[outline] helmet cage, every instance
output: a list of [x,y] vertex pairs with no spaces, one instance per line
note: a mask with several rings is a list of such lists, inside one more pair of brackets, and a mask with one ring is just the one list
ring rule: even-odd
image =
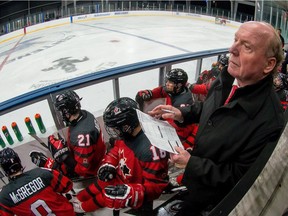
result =
[[229,61],[228,57],[225,55],[221,55],[218,61],[221,65],[226,66],[228,65],[228,61]]
[[77,113],[81,110],[81,106],[80,102],[82,98],[79,97],[74,91],[70,90],[69,90],[59,95],[56,98],[55,106],[56,110],[60,112],[63,119],[66,123],[69,123],[69,120],[71,116]]
[[181,93],[184,89],[188,80],[188,76],[186,72],[183,70],[178,68],[170,70],[166,75],[165,80],[167,84],[167,81],[173,82],[175,85],[173,92],[168,91],[166,87],[165,86],[165,91],[168,93],[177,94]]
[[18,155],[13,149],[9,148],[6,148],[1,151],[0,152],[0,165],[6,176],[10,177],[9,176],[14,174],[18,172],[23,170],[23,165],[22,167],[21,161]]
[[103,115],[103,119],[105,124],[105,128],[108,134],[112,137],[121,137],[130,136],[134,130],[139,124],[138,115],[137,117],[136,109],[138,109],[138,105],[135,101],[130,98],[125,97],[116,100],[110,103],[105,110]]
[[133,127],[132,127],[128,125],[122,125],[124,126],[116,127],[111,127],[105,126],[105,128],[110,137],[114,137],[115,138],[120,137],[124,137],[128,135],[132,135],[131,134],[133,131],[137,126],[137,125]]

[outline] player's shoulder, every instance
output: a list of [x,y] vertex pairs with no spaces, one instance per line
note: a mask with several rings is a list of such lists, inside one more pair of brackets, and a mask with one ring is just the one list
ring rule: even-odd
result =
[[21,175],[14,180],[13,180],[3,187],[1,192],[0,193],[7,193],[12,190],[15,190],[20,187],[26,184],[29,184],[30,182],[37,181],[43,183],[48,181],[45,180],[50,180],[52,175],[51,170],[45,168],[41,168],[37,167],[22,173]]
[[99,123],[94,115],[90,112],[86,110],[82,110],[83,116],[83,121],[81,121],[83,125],[93,126],[95,125],[99,125]]
[[81,111],[83,115],[84,119],[86,119],[86,118],[90,120],[96,119],[95,115],[91,112],[87,110],[84,109],[82,110]]
[[89,117],[89,118],[93,117],[94,119],[94,115],[89,111],[84,109],[80,110],[82,111],[82,113],[85,117]]
[[96,124],[97,126],[98,124],[98,122],[95,117],[92,113],[86,110],[81,110],[83,115],[81,120],[77,123],[78,124],[69,130],[72,131],[89,132],[90,130],[94,130]]
[[32,169],[26,172],[26,174],[33,176],[37,176],[44,177],[51,176],[52,174],[52,169],[42,167],[38,167],[33,169]]
[[142,130],[136,137],[131,146],[132,149],[135,155],[139,160],[144,161],[151,161],[153,156],[152,156],[151,152],[151,148],[152,144],[151,143],[147,137]]

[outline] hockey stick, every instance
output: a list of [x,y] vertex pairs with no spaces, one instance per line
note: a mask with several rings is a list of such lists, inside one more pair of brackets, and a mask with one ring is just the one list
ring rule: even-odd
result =
[[5,176],[2,172],[1,170],[0,173],[0,178],[2,182],[6,185],[6,183],[3,179]]
[[41,138],[39,138],[36,134],[28,133],[29,135],[33,137],[37,142],[38,140],[38,144],[39,143],[44,147],[47,149],[49,149],[47,145],[43,142]]
[[[43,142],[41,138],[40,138],[35,134],[29,133],[27,133],[31,136],[37,141],[44,147],[49,150],[48,146]],[[72,188],[71,191],[73,194],[76,194],[75,190]]]

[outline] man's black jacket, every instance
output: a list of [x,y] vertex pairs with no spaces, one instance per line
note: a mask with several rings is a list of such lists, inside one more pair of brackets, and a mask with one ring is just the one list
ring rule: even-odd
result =
[[197,211],[208,206],[217,204],[233,187],[251,166],[267,143],[272,141],[277,141],[284,126],[284,121],[283,110],[278,99],[273,87],[272,75],[269,75],[256,84],[237,89],[229,104],[223,105],[230,92],[234,79],[225,68],[214,82],[209,90],[207,98],[204,103],[196,103],[191,107],[181,109],[184,119],[184,123],[193,122],[199,122],[199,129],[196,138],[196,146],[186,167],[182,183],[187,186],[189,193],[189,208]]

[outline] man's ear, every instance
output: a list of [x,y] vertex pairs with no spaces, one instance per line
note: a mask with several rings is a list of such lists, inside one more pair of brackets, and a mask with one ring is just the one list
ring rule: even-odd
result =
[[269,74],[272,70],[273,72],[273,70],[276,65],[276,59],[275,57],[272,57],[268,58],[268,59],[266,63],[266,66],[264,68],[264,73],[267,74]]

